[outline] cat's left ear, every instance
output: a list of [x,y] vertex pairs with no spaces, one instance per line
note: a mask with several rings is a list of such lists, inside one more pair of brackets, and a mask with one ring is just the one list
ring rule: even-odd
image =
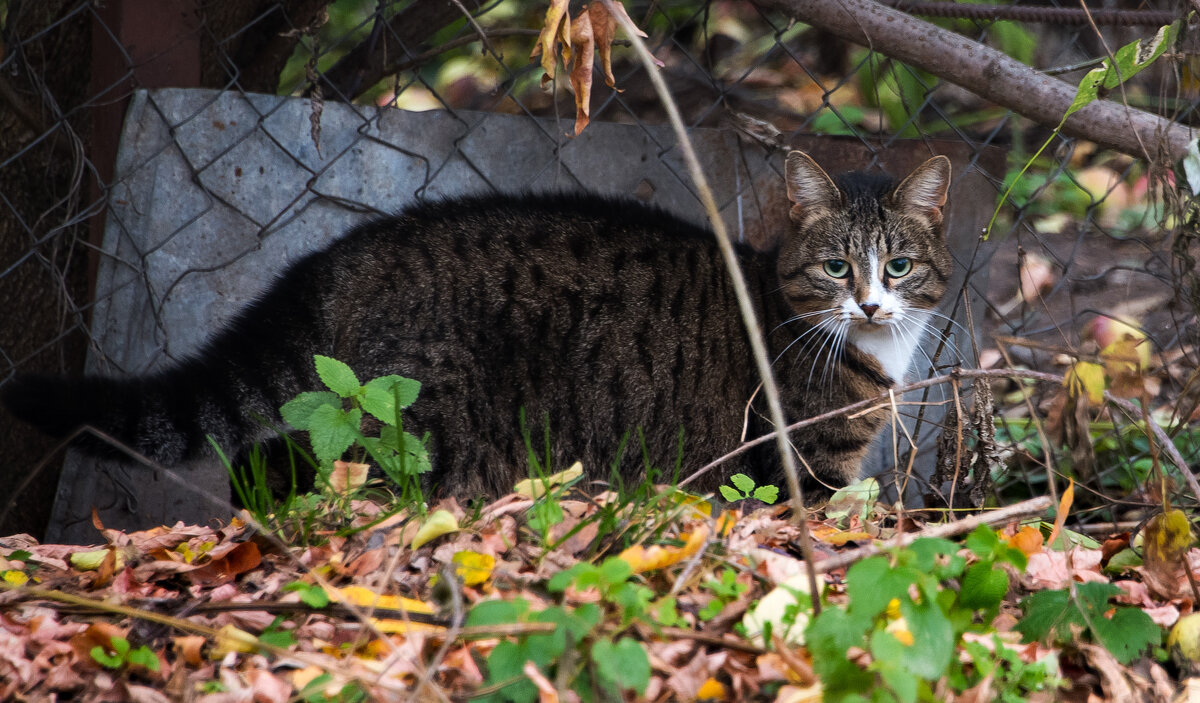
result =
[[946,203],[951,177],[951,164],[947,157],[939,155],[930,159],[909,174],[893,191],[892,199],[894,206],[911,214],[931,221],[934,226],[940,225],[942,220],[942,209]]

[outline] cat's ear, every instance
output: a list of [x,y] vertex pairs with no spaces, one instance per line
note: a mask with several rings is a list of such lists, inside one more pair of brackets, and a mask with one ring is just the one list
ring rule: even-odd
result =
[[911,214],[930,220],[933,225],[939,225],[942,220],[942,209],[946,202],[951,178],[951,166],[948,157],[938,155],[930,159],[917,168],[897,186],[893,192],[892,199],[894,206]]
[[814,212],[833,209],[841,203],[842,197],[838,188],[827,174],[811,157],[800,151],[790,151],[786,158],[785,167],[785,178],[788,198],[793,204],[790,213],[790,219],[794,222],[798,222],[804,217]]

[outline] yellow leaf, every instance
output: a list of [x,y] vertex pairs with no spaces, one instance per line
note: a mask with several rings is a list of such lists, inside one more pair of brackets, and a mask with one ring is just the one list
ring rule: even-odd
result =
[[361,586],[345,586],[347,587],[330,589],[329,593],[330,599],[336,602],[348,603],[363,608],[373,607],[407,611],[416,613],[431,614],[435,611],[430,605],[422,601],[399,596],[378,594],[371,590]]
[[1049,537],[1045,543],[1053,546],[1064,524],[1073,501],[1074,489],[1073,477],[1061,496],[1055,521]]
[[1075,397],[1086,394],[1091,404],[1098,405],[1103,402],[1103,393],[1105,389],[1104,369],[1101,365],[1090,362],[1079,361],[1074,364],[1065,377],[1064,384],[1070,396]]
[[443,509],[429,514],[416,533],[410,546],[413,549],[417,549],[432,540],[443,535],[458,531],[459,527],[456,519],[452,513]]
[[533,499],[538,499],[554,489],[568,484],[580,478],[583,474],[582,463],[577,461],[565,470],[545,477],[525,479],[517,483],[513,489],[515,493]]
[[69,560],[70,564],[75,568],[84,571],[89,571],[98,569],[110,552],[108,548],[96,550],[75,552],[70,555]]
[[696,692],[696,698],[700,700],[717,700],[721,701],[728,700],[728,692],[725,686],[714,678],[708,677]]
[[541,81],[542,87],[555,77],[557,57],[556,41],[562,40],[569,50],[570,37],[564,26],[567,21],[567,11],[570,0],[551,0],[536,44],[530,55],[531,59],[540,56],[542,68],[545,72]]
[[232,625],[226,625],[219,629],[215,644],[210,654],[210,658],[216,660],[222,659],[231,652],[250,653],[257,651],[260,642],[255,636]]
[[1195,541],[1190,522],[1183,510],[1173,509],[1154,516],[1147,524],[1144,533],[1145,563],[1150,567],[1164,566],[1173,571],[1183,565],[1187,551]]
[[821,541],[834,546],[840,546],[852,541],[864,541],[872,539],[871,535],[863,531],[846,531],[836,530],[823,535],[822,534]]
[[[331,589],[329,594],[332,601],[352,604],[364,609],[377,608],[385,608],[391,610],[402,610],[417,614],[433,614],[433,608],[425,602],[393,595],[382,595],[361,586],[348,586],[340,589]],[[424,623],[413,622],[398,618],[388,618],[382,619],[372,618],[371,622],[377,630],[383,633],[394,634],[404,634],[412,632],[436,632],[444,630],[440,626]]]
[[21,586],[25,584],[29,581],[29,576],[23,572],[18,570],[4,570],[0,575],[5,582],[13,586]]
[[672,565],[691,557],[698,552],[708,539],[708,528],[704,526],[699,526],[686,536],[685,544],[679,547],[656,545],[647,548],[642,545],[635,545],[624,550],[618,557],[629,563],[635,572],[641,572],[661,569]]
[[465,550],[455,553],[452,557],[452,562],[455,566],[457,574],[466,586],[475,586],[486,582],[490,577],[495,564],[494,556],[473,551]]

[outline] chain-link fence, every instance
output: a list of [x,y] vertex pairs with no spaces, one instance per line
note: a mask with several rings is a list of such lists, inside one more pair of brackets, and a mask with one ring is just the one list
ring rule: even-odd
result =
[[[614,90],[596,72],[587,130],[569,137],[578,106],[563,74],[545,90],[540,67],[528,60],[549,3],[540,0],[202,1],[0,2],[4,54],[0,69],[0,276],[0,383],[20,372],[79,374],[90,349],[92,370],[137,373],[183,355],[267,281],[276,266],[318,242],[296,243],[294,230],[331,236],[346,217],[390,210],[403,201],[463,191],[578,187],[690,192],[691,186],[645,71],[620,41],[613,50]],[[1109,522],[1154,499],[1160,469],[1179,474],[1145,422],[1162,426],[1187,461],[1197,462],[1197,243],[1192,216],[1164,166],[1064,137],[960,87],[751,2],[627,1],[628,14],[643,31],[688,125],[741,135],[740,147],[710,135],[709,169],[733,182],[722,205],[740,223],[751,203],[765,239],[776,224],[753,185],[779,175],[746,162],[747,152],[768,157],[779,143],[826,148],[797,134],[839,135],[822,162],[831,167],[895,168],[914,157],[948,150],[974,179],[958,196],[973,203],[970,216],[960,214],[958,256],[972,310],[955,303],[958,320],[975,324],[977,340],[953,333],[954,352],[930,359],[940,372],[963,360],[968,366],[1025,368],[1063,375],[1082,359],[1106,368],[1110,392],[1144,404],[1145,417],[1044,382],[994,380],[997,449],[989,473],[1001,479],[988,495],[1057,494],[1072,476],[1086,489],[1082,506]],[[1173,17],[1165,3],[1157,15],[1054,15],[1054,24],[951,18],[938,24],[1073,83],[1102,58]],[[2,531],[39,531],[50,513],[62,451],[6,417],[0,423],[1,467],[14,490]],[[1196,102],[1186,48],[1176,48],[1108,96],[1188,125]],[[1128,322],[1135,353],[1151,348],[1144,365],[1125,375],[1103,351],[1122,337],[1109,318]],[[942,410],[961,399],[961,454],[983,447],[968,420],[971,394],[960,399],[946,383],[924,397]],[[607,151],[643,154],[657,174],[651,179],[601,155]],[[405,124],[401,141],[383,135],[396,109],[437,112]],[[137,336],[140,347],[114,355],[112,336]],[[159,88],[208,88],[210,93],[138,93]],[[630,125],[634,131],[606,133],[606,123]],[[130,131],[138,118],[154,127]]]

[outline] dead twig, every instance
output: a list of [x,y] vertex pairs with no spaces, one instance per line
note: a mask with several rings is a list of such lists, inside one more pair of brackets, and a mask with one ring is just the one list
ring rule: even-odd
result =
[[817,562],[813,570],[817,573],[824,573],[849,566],[859,561],[895,548],[903,548],[922,538],[946,538],[971,532],[980,525],[997,525],[1040,514],[1054,504],[1048,496],[1039,496],[1034,498],[1006,507],[969,516],[956,521],[929,526],[919,532],[905,533],[887,541],[869,545],[829,557]]

